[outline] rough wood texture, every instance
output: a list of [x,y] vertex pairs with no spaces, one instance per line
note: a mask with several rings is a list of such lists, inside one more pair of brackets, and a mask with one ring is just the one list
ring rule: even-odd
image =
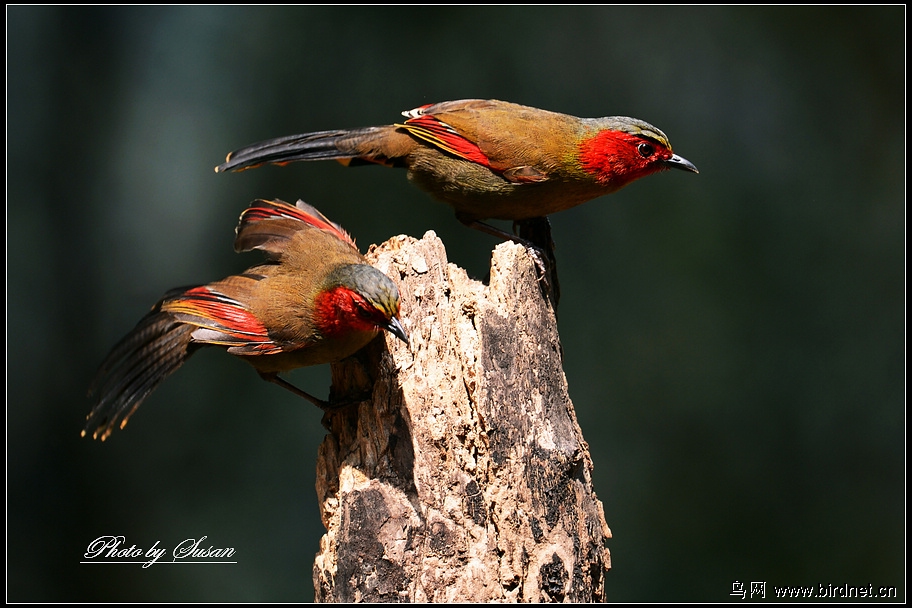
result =
[[568,395],[554,313],[537,283],[535,270],[524,248],[508,242],[498,246],[493,256],[489,287],[468,278],[465,271],[447,262],[443,244],[431,231],[421,240],[397,236],[367,256],[399,285],[409,346],[391,338],[375,341],[355,358],[333,366],[333,397],[337,399],[371,390],[370,400],[327,414],[324,422],[330,430],[318,453],[317,490],[326,530],[313,570],[317,602],[400,601],[426,602],[551,601],[591,602],[604,600],[604,575],[611,562],[605,542],[611,535],[591,483],[592,463]]

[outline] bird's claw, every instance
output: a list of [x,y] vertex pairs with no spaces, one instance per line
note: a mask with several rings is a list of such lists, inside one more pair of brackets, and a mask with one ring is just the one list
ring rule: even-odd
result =
[[539,247],[530,243],[529,242],[526,246],[528,252],[533,261],[538,273],[538,281],[542,283],[547,288],[550,283],[549,279],[550,265],[547,259],[547,253]]

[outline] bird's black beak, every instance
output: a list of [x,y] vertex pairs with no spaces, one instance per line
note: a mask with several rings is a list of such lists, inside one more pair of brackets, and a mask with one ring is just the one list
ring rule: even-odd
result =
[[690,162],[677,154],[673,154],[672,157],[664,161],[666,166],[666,167],[684,170],[696,173],[699,173],[698,169]]
[[397,317],[393,317],[389,322],[384,328],[385,329],[408,345],[409,341],[407,335],[401,323]]

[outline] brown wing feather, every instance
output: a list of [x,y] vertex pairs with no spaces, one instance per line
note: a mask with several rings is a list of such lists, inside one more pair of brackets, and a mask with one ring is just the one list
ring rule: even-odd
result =
[[83,434],[91,433],[94,438],[106,439],[116,427],[123,428],[137,408],[160,383],[178,369],[194,351],[190,336],[193,327],[179,322],[170,314],[162,312],[157,307],[142,319],[110,352],[100,367],[89,390],[89,396],[96,402],[87,418]]
[[356,251],[358,246],[348,233],[337,224],[329,219],[312,206],[299,200],[296,206],[277,200],[268,201],[260,199],[253,202],[241,215],[236,231],[235,250],[241,252],[257,249],[264,251],[273,259],[280,259],[287,250],[288,243],[301,231],[310,230],[317,230],[330,234]]
[[578,120],[571,116],[497,100],[463,100],[434,104],[404,114],[411,116],[431,115],[445,123],[478,148],[487,159],[490,168],[516,182],[545,181],[555,172],[557,163],[573,156],[575,143],[578,138]]

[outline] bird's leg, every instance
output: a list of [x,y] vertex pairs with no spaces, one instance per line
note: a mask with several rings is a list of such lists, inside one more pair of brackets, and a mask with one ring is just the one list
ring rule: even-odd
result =
[[309,401],[325,412],[336,408],[330,403],[317,398],[302,390],[278,376],[277,372],[258,372],[262,379],[282,387],[296,395]]
[[508,240],[532,249],[539,249],[535,244],[521,237],[499,229],[486,223],[476,220],[466,219],[457,215],[457,219],[466,226],[480,231],[503,240]]
[[370,398],[370,391],[355,398],[351,398],[339,400],[327,401],[322,400],[300,389],[289,382],[279,377],[276,372],[258,372],[262,379],[275,384],[309,401],[324,411],[335,411],[343,408],[363,401]]
[[553,252],[554,244],[551,238],[550,224],[546,217],[515,221],[514,228],[519,227],[519,235],[509,233],[481,221],[465,218],[457,214],[457,218],[460,222],[469,227],[504,240],[508,240],[527,247],[539,273],[539,280],[543,282],[545,291],[553,293],[555,309],[559,296],[559,287],[557,283],[556,264],[556,259]]
[[552,306],[556,311],[560,296],[560,288],[558,279],[556,258],[554,252],[555,245],[552,238],[550,221],[546,216],[513,221],[514,231],[518,232],[519,238],[531,244],[535,251],[544,256],[544,262],[542,272],[542,281],[545,285],[545,295],[553,296]]

